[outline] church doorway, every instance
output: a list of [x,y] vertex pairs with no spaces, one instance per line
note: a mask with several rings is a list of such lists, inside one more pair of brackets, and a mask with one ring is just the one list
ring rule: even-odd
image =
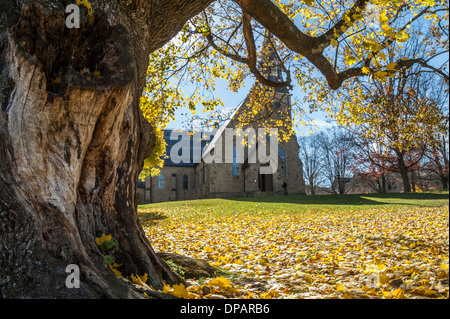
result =
[[[273,174],[260,174],[259,177],[259,187],[260,191],[265,192],[273,192]],[[269,166],[269,163],[265,164],[261,164],[262,167]]]

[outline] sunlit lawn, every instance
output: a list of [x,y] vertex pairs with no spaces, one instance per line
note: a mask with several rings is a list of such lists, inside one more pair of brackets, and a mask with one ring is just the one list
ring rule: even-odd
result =
[[147,235],[156,251],[180,254],[204,260],[225,271],[232,282],[218,284],[205,279],[190,282],[191,286],[187,289],[191,298],[406,298],[435,298],[448,297],[448,268],[449,218],[448,193],[434,193],[374,195],[340,195],[219,199],[153,204],[140,207],[140,218]]

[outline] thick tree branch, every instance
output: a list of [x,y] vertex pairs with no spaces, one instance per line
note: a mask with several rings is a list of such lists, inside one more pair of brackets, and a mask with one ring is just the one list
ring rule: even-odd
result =
[[[338,89],[344,80],[344,76],[349,76],[352,72],[348,72],[342,76],[338,75],[334,67],[326,57],[322,53],[326,46],[325,44],[332,40],[325,37],[311,37],[300,31],[294,23],[274,4],[269,0],[233,0],[240,5],[244,13],[251,16],[265,27],[287,46],[291,50],[304,56],[326,77],[327,81],[332,89]],[[353,8],[355,12],[357,7],[364,5],[366,1],[358,1]]]
[[237,62],[249,65],[249,59],[244,57],[242,57],[236,54],[233,54],[226,50],[221,48],[215,43],[213,35],[210,31],[206,36],[206,38],[210,46],[212,47],[221,54]]
[[251,16],[245,13],[244,13],[242,22],[244,34],[245,41],[247,48],[248,53],[248,57],[243,57],[237,54],[233,54],[226,50],[218,46],[214,40],[213,34],[209,31],[205,36],[209,45],[219,52],[221,54],[237,62],[244,64],[248,66],[251,72],[261,84],[272,87],[279,88],[291,87],[291,80],[288,76],[288,80],[283,82],[276,82],[266,79],[262,73],[258,70],[257,65],[257,53],[253,31],[251,25]]
[[[343,35],[359,13],[363,12],[369,2],[368,0],[356,0],[354,4],[342,17],[335,25],[322,35],[317,37],[312,37],[304,33],[270,0],[232,0],[240,5],[244,13],[250,15],[272,33],[291,50],[303,56],[317,68],[325,77],[331,89],[336,89],[340,88],[343,82],[348,79],[357,76],[364,76],[363,67],[369,67],[371,59],[367,59],[362,67],[355,67],[346,70],[338,73],[336,69],[322,53],[330,44],[332,39],[336,39]],[[410,59],[397,62],[399,67],[411,66],[415,63],[418,63],[425,67],[429,68],[442,76],[448,83],[448,75],[438,69],[427,64],[421,59]],[[397,31],[401,31],[428,11],[430,7],[427,7],[414,17],[404,27]],[[394,42],[396,38],[388,38],[381,47],[386,48]],[[375,56],[377,52],[372,55]]]
[[342,36],[347,30],[350,26],[351,22],[355,20],[355,15],[360,14],[366,9],[369,0],[357,0],[353,6],[349,9],[335,25],[326,32],[320,36],[316,38],[318,42],[320,47],[324,49],[329,46],[332,39],[336,40]]
[[257,67],[257,55],[255,42],[251,25],[251,16],[244,12],[243,15],[243,22],[244,36],[247,47],[249,58],[249,62],[248,67],[249,65],[250,70],[261,84],[277,88],[284,88],[292,85],[291,84],[290,81],[286,82],[277,82],[271,81],[265,78],[260,72]]
[[[422,58],[419,58],[415,59],[402,59],[397,61],[396,64],[396,69],[391,71],[385,71],[389,73],[394,73],[398,72],[398,70],[411,68],[414,64],[418,64],[425,68],[427,68],[431,70],[435,73],[440,75],[448,84],[449,80],[449,75],[447,74],[443,71],[430,65]],[[340,74],[344,77],[346,76],[344,75],[347,71],[349,72],[353,72],[353,74],[348,75],[351,76],[357,76],[362,74],[362,68],[353,68],[355,69],[350,69]]]
[[277,37],[279,39],[290,49],[305,56],[310,56],[314,47],[314,38],[300,31],[294,23],[270,0],[233,0],[238,4],[239,4],[243,11],[251,16]]
[[[158,49],[175,37],[188,20],[192,18],[207,8],[215,0],[172,0],[170,1],[150,1],[152,9],[148,12],[151,13],[149,20],[150,26],[161,33],[161,37],[156,45],[152,43],[152,52]],[[149,2],[147,1],[132,1],[133,4],[143,2]]]

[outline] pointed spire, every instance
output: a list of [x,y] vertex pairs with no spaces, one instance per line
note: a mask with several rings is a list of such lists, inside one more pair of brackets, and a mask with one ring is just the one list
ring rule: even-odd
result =
[[261,51],[261,60],[260,67],[264,76],[268,79],[274,82],[283,82],[283,75],[277,55],[273,47],[273,41],[274,37],[270,31],[266,29],[264,40]]

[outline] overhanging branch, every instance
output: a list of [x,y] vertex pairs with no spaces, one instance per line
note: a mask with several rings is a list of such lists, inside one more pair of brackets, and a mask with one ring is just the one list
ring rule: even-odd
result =
[[250,70],[255,76],[260,83],[267,86],[278,88],[283,88],[291,86],[290,81],[282,82],[276,82],[266,79],[260,72],[257,67],[257,55],[255,42],[251,25],[251,16],[244,12],[243,15],[243,22],[244,36],[249,56],[249,62],[248,67],[249,65]]

